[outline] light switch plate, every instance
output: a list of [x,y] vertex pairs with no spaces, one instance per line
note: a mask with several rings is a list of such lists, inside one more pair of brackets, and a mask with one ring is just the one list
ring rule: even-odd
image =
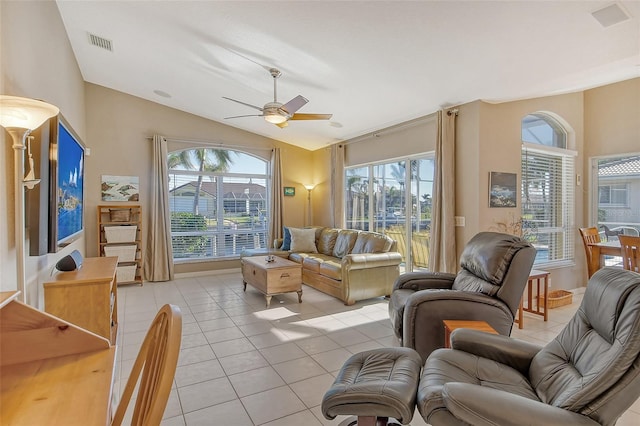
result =
[[455,216],[455,226],[458,227],[464,227],[465,225],[465,217],[461,216]]

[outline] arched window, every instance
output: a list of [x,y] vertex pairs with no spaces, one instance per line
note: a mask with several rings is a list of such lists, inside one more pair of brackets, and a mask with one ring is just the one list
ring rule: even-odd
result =
[[525,237],[533,243],[537,250],[535,265],[568,263],[574,260],[574,207],[575,203],[574,174],[575,152],[567,150],[569,130],[560,120],[548,113],[536,112],[522,118],[521,189],[523,230]]
[[172,152],[168,156],[172,246],[174,261],[189,259],[217,259],[238,257],[243,249],[266,247],[266,242],[268,223],[268,162],[243,152],[202,147]]

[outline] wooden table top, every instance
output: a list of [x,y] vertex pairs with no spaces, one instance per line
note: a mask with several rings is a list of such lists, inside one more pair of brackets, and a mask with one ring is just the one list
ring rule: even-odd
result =
[[461,328],[465,328],[477,330],[494,334],[498,334],[486,321],[464,320],[443,320],[446,329],[451,332],[456,329]]
[[302,267],[299,263],[274,255],[272,262],[266,262],[267,256],[252,256],[243,258],[242,261],[250,263],[262,269],[273,269],[289,267]]

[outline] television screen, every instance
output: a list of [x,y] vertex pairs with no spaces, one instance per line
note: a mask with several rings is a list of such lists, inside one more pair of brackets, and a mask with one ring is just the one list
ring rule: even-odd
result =
[[[83,215],[84,145],[65,120],[59,114],[57,124],[54,129],[50,153],[52,164],[51,171],[56,174],[50,179],[51,191],[50,230],[56,234],[50,237],[50,251],[57,251],[58,247],[67,245],[78,237],[83,229]],[[55,248],[51,243],[55,243]]]

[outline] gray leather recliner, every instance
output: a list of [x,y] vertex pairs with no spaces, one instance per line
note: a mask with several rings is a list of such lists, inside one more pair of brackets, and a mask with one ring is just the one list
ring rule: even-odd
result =
[[388,306],[390,318],[395,334],[401,341],[403,346],[415,349],[424,361],[436,349],[444,347],[444,331],[443,320],[482,320],[488,322],[498,333],[506,336],[510,335],[517,310],[535,258],[536,250],[527,242],[516,236],[493,232],[481,232],[472,238],[465,247],[461,256],[461,270],[456,274],[428,272],[414,272],[401,275],[395,282]]
[[590,280],[578,311],[556,338],[544,347],[500,336],[462,329],[452,332],[452,350],[436,350],[428,359],[424,367],[417,394],[418,409],[425,421],[435,426],[446,425],[546,425],[614,425],[619,416],[634,403],[640,395],[640,274],[616,268],[604,268],[595,273]]

